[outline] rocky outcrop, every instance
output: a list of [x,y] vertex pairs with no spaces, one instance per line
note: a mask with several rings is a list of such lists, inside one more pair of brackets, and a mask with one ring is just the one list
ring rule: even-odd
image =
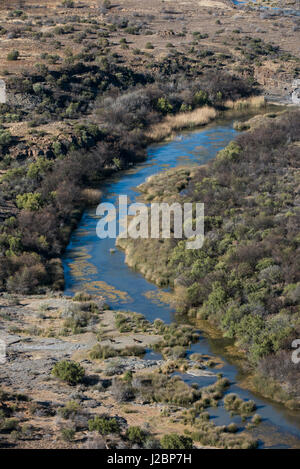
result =
[[[29,95],[31,94],[25,93],[16,93],[8,92],[6,96],[8,104],[11,106],[14,106],[21,109],[25,112],[33,112],[36,108],[42,101],[40,97]],[[1,81],[0,83],[0,88],[1,86]]]

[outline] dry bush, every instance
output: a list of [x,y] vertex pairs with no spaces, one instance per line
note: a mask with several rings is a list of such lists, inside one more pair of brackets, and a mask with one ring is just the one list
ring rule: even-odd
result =
[[86,188],[81,191],[81,197],[84,202],[85,203],[89,205],[95,205],[99,203],[101,199],[102,195],[102,191],[97,189],[92,189]]

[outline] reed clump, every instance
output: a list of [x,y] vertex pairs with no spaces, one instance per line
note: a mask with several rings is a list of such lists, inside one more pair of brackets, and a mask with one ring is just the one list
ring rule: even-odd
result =
[[265,96],[252,96],[252,97],[235,100],[235,101],[231,100],[227,100],[224,105],[226,109],[241,110],[254,108],[257,109],[264,108],[266,105],[266,101],[264,97]]
[[161,123],[155,125],[148,131],[147,135],[151,140],[158,141],[168,137],[174,132],[185,129],[189,129],[208,124],[217,117],[217,111],[212,107],[208,106],[204,106],[194,110],[190,112],[185,112],[167,116],[165,120]]

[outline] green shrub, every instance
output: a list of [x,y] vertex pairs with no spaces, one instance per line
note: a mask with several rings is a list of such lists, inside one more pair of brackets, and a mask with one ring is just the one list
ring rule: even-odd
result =
[[53,368],[51,373],[56,377],[62,380],[67,382],[68,384],[73,385],[80,383],[83,379],[85,374],[84,368],[79,364],[72,361],[64,360],[55,364]]
[[63,0],[62,2],[62,6],[66,8],[74,8],[75,4],[73,0]]
[[61,436],[64,441],[69,442],[73,441],[74,439],[75,434],[75,430],[70,428],[65,428],[61,429]]
[[133,377],[133,372],[131,370],[127,370],[124,374],[123,377],[123,381],[127,382],[131,382],[131,381]]
[[74,295],[73,300],[73,301],[84,302],[91,301],[93,297],[92,296],[92,295],[85,292],[78,292]]
[[67,117],[70,118],[74,118],[78,117],[79,107],[79,103],[76,103],[72,102],[67,108],[65,112]]
[[89,354],[90,358],[93,359],[105,359],[117,356],[118,355],[117,351],[113,348],[107,345],[104,345],[96,344],[92,349]]
[[182,435],[172,434],[167,434],[162,437],[161,441],[161,445],[162,449],[192,449],[193,447],[193,442],[191,438]]
[[28,168],[27,174],[26,176],[30,179],[34,179],[38,180],[42,178],[49,170],[52,166],[53,162],[48,160],[45,158],[38,158],[35,162],[30,164]]
[[130,441],[133,443],[142,444],[145,440],[147,435],[146,434],[139,426],[132,426],[128,428],[126,435],[129,441]]
[[9,131],[8,131],[4,129],[0,128],[0,147],[6,147],[10,145],[13,139],[12,136]]
[[0,423],[0,431],[6,433],[11,433],[12,431],[16,431],[19,429],[19,425],[17,420],[12,418],[6,418],[1,422]]
[[7,56],[7,60],[11,61],[15,61],[18,60],[20,53],[19,55],[19,51],[15,50],[10,52],[9,52]]
[[232,433],[236,433],[238,430],[238,428],[236,424],[234,423],[230,423],[226,428],[227,432]]
[[147,42],[145,46],[146,49],[154,49],[154,47],[152,43],[151,42]]
[[219,152],[216,159],[216,165],[219,163],[226,163],[235,162],[239,160],[241,153],[241,149],[239,145],[235,142],[233,141],[228,144],[223,150],[219,151]]
[[36,211],[40,209],[42,205],[42,198],[40,193],[34,193],[30,192],[30,193],[21,194],[17,195],[16,200],[17,207],[20,209],[23,209],[31,211]]
[[79,412],[80,408],[80,405],[75,401],[68,401],[65,406],[59,409],[58,413],[65,419],[69,419],[70,417],[75,415]]
[[199,91],[195,93],[194,98],[194,104],[197,106],[203,106],[210,103],[209,102],[208,93],[204,91],[200,90]]
[[256,414],[252,417],[251,422],[256,425],[260,423],[261,423],[262,419],[260,415],[258,414]]
[[173,107],[170,103],[167,98],[162,97],[158,99],[157,104],[157,108],[161,113],[166,114],[170,113],[173,111]]
[[96,431],[100,433],[102,435],[104,435],[112,433],[118,433],[120,432],[120,428],[119,424],[115,418],[114,418],[95,416],[94,418],[88,421],[89,432],[90,431]]

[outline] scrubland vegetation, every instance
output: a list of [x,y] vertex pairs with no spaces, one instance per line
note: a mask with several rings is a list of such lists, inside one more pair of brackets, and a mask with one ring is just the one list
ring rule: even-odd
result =
[[[44,4],[0,11],[5,21],[0,34],[11,42],[11,48],[7,53],[8,66],[2,70],[9,98],[7,104],[0,104],[0,185],[1,189],[0,204],[0,289],[12,292],[30,293],[44,291],[46,287],[63,288],[63,275],[59,259],[86,203],[97,203],[100,195],[97,191],[100,182],[109,175],[145,158],[145,148],[149,142],[167,136],[178,129],[205,124],[214,118],[221,109],[262,104],[261,97],[252,102],[248,100],[258,89],[253,66],[255,61],[273,60],[293,67],[296,59],[276,46],[261,38],[232,33],[222,41],[206,32],[186,29],[184,12],[180,18],[180,29],[157,32],[156,15],[125,13],[114,5],[92,3],[92,17],[89,6],[67,1],[46,10],[46,17],[41,14]],[[163,22],[168,25],[174,21],[177,13],[168,13],[161,4]],[[231,52],[220,52],[202,41],[221,42],[223,48]],[[21,50],[20,37],[30,51],[38,49],[28,64],[28,50]]]

